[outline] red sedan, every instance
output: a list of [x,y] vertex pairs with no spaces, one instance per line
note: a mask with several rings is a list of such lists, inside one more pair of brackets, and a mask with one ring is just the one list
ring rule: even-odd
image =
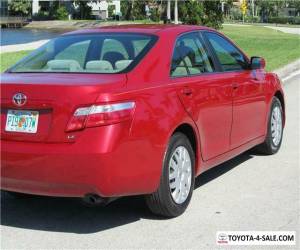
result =
[[204,27],[180,25],[128,25],[71,32],[52,40],[20,61],[1,75],[1,189],[16,195],[22,193],[53,196],[80,197],[91,203],[106,203],[117,197],[131,195],[144,194],[148,205],[152,212],[169,217],[177,216],[183,213],[191,200],[195,177],[207,170],[254,147],[267,154],[275,154],[281,146],[285,115],[284,94],[278,77],[274,74],[265,72],[265,60],[258,57],[248,58],[233,42],[217,31]]

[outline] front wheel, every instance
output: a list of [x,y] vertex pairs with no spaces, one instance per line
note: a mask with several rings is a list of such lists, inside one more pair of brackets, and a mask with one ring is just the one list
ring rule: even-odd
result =
[[265,154],[270,155],[277,153],[280,148],[282,142],[283,132],[283,111],[282,106],[280,101],[277,97],[273,97],[271,108],[268,125],[268,130],[266,138],[263,144],[259,145],[256,149],[260,152]]
[[159,188],[156,192],[150,195],[146,196],[146,202],[151,211],[155,214],[167,217],[175,217],[181,215],[186,209],[191,199],[194,187],[195,170],[195,155],[190,142],[184,134],[178,132],[172,136],[165,154],[161,179]]

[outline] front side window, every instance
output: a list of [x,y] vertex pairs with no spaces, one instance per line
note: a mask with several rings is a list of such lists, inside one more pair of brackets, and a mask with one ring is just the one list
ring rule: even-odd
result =
[[242,53],[231,43],[230,42],[219,35],[211,32],[206,32],[208,33],[205,33],[207,38],[211,45],[224,71],[234,71],[241,70],[247,68],[248,63],[246,59]]
[[8,72],[20,73],[33,72],[61,72],[84,73],[114,73],[127,72],[133,68],[145,55],[151,48],[157,40],[156,36],[151,35],[112,33],[104,33],[100,34],[94,34],[72,35],[63,36],[52,40],[45,45],[38,49],[12,67]]
[[174,76],[179,76],[196,75],[208,72],[213,72],[214,68],[212,60],[210,56],[207,52],[200,39],[197,33],[190,33],[180,37],[177,41],[175,47],[172,60],[171,75]]

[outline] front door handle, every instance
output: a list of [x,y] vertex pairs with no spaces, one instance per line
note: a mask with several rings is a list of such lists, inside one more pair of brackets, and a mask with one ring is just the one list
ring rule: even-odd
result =
[[193,93],[192,89],[188,88],[189,87],[184,87],[181,92],[183,92],[181,93],[187,96],[193,95],[191,94]]

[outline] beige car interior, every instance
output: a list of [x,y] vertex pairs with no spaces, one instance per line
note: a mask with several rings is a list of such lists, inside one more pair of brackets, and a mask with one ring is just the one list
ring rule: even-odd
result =
[[131,64],[132,60],[120,60],[115,63],[115,70],[112,65],[109,61],[103,60],[96,60],[88,61],[86,64],[85,69],[82,68],[79,63],[75,60],[50,60],[52,61],[48,61],[46,67],[47,71],[51,71],[72,72],[85,72],[106,73],[114,73],[119,72],[125,69]]

